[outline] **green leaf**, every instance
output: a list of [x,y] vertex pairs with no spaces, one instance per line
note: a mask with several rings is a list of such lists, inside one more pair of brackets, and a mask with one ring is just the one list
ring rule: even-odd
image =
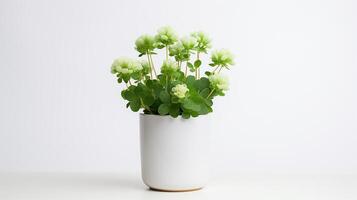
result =
[[192,112],[191,115],[193,117],[198,117],[200,115],[196,112]]
[[200,60],[196,60],[194,63],[194,67],[197,68],[199,68],[201,66],[202,62]]
[[130,102],[129,101],[126,105],[126,109],[127,108],[130,106]]
[[139,72],[135,72],[131,74],[131,78],[133,78],[135,80],[140,80],[141,78],[141,73]]
[[208,71],[207,72],[206,70],[205,75],[210,76],[212,73]]
[[138,98],[133,91],[132,91],[128,89],[124,90],[121,92],[122,97],[126,100],[130,101],[134,101],[138,99]]
[[150,95],[146,95],[146,96],[142,98],[143,102],[146,106],[150,106],[154,103],[155,99],[154,97]]
[[201,104],[200,106],[201,108],[199,112],[197,112],[201,115],[208,114],[210,112],[211,112],[212,109],[208,106],[204,104]]
[[182,113],[182,118],[187,119],[191,118],[190,117],[190,114],[186,112]]
[[118,83],[122,83],[122,78],[118,78],[117,81]]
[[171,102],[174,103],[179,103],[180,101],[181,100],[177,97],[176,96],[172,96],[171,98]]
[[199,104],[197,104],[191,100],[189,99],[188,99],[184,101],[182,105],[184,109],[193,111],[197,112],[201,110],[199,109],[201,109]]
[[140,101],[136,101],[138,100],[134,101],[130,101],[130,107],[133,112],[137,112],[141,107],[141,105]]
[[151,92],[149,88],[143,84],[141,83],[140,83],[134,88],[134,92],[137,96],[144,97],[151,94]]
[[146,82],[145,82],[147,87],[152,90],[154,91],[155,97],[159,98],[159,96],[161,92],[163,89],[158,80],[146,80]]
[[190,88],[192,88],[193,87],[196,80],[194,76],[191,75],[187,77],[186,80],[186,85]]
[[128,82],[130,79],[130,75],[124,74],[123,73],[122,78],[126,84],[127,82],[128,84]]
[[178,104],[171,104],[170,108],[169,109],[169,114],[173,117],[175,118],[179,115],[180,111],[180,105]]
[[211,63],[208,65],[213,67],[217,65],[213,63],[212,63]]
[[199,94],[204,98],[205,98],[209,95],[210,91],[210,89],[208,88],[204,88]]
[[208,78],[204,77],[203,77],[195,82],[195,87],[200,91],[206,88],[209,88],[210,84],[210,82]]
[[203,99],[205,100],[205,104],[208,106],[212,106],[213,105],[213,101],[210,99]]
[[170,101],[170,94],[166,91],[162,91],[161,90],[160,95],[159,97],[161,101],[165,103],[169,103]]
[[161,115],[165,115],[169,113],[169,105],[167,104],[161,104],[158,109],[158,113]]
[[195,68],[194,67],[194,65],[192,63],[188,62],[187,61],[187,66],[191,69]]

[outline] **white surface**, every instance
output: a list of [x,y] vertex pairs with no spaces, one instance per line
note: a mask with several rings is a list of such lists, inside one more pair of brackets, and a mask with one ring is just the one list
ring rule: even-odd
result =
[[[142,33],[154,33],[161,25],[170,25],[183,35],[195,30],[203,30],[210,34],[215,48],[228,48],[237,55],[237,66],[230,71],[231,89],[224,98],[217,98],[214,103],[213,169],[216,174],[240,172],[357,172],[357,106],[357,13],[357,1],[351,0],[206,0],[182,0],[178,1],[158,0],[145,1],[133,0],[30,0],[0,0],[0,170],[25,171],[94,171],[124,173],[140,171],[138,114],[126,109],[120,94],[120,88],[110,71],[112,60],[119,56],[137,56],[133,48],[135,39]],[[157,66],[159,61],[155,56],[154,60]]]
[[187,200],[196,199],[212,200],[223,199],[258,200],[348,200],[355,200],[357,197],[357,176],[345,174],[322,174],[318,175],[304,174],[274,174],[266,175],[253,174],[235,175],[227,177],[218,178],[212,181],[211,184],[202,190],[194,192],[178,193],[167,193],[150,191],[141,182],[140,178],[136,176],[113,174],[23,174],[2,174],[0,177],[0,200],[55,200],[59,199],[72,200],[84,199],[89,200],[95,199],[106,200],[116,199],[135,200],[143,199],[148,200],[161,200],[182,199]]
[[154,115],[146,115],[142,114],[140,117],[140,132],[142,177],[146,185],[152,188],[166,190],[190,190],[204,187],[209,179],[210,160],[209,159],[211,155],[210,150],[210,142],[212,117],[208,115],[193,119],[173,118],[170,116],[163,117]]

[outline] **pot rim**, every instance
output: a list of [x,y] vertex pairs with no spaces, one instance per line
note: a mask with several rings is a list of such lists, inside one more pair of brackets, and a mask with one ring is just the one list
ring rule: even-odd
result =
[[211,116],[210,113],[204,115],[200,115],[197,117],[191,117],[188,119],[186,119],[182,118],[182,115],[179,115],[179,116],[175,118],[169,115],[161,115],[151,114],[139,113],[140,116],[151,117],[166,118],[177,119],[190,120],[194,119],[201,118],[209,116]]

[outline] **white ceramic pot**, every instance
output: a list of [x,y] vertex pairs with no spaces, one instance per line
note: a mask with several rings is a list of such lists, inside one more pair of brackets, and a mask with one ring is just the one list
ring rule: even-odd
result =
[[210,115],[204,115],[196,118],[184,119],[182,117],[174,118],[170,116],[164,116],[140,114],[140,130],[141,152],[142,178],[144,183],[152,189],[166,191],[185,191],[198,190],[205,186],[208,180],[209,166],[209,159],[210,127]]

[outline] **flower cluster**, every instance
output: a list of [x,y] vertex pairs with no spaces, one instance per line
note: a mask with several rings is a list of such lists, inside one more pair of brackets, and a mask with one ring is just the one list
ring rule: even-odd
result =
[[211,40],[204,32],[198,31],[200,32],[195,32],[190,35],[195,38],[196,38],[197,42],[197,43],[196,47],[197,51],[207,53],[208,49],[209,49],[213,46],[211,44]]
[[135,43],[136,47],[135,48],[139,53],[144,54],[150,53],[150,52],[154,50],[155,46],[155,40],[153,36],[147,35],[142,35],[137,39]]
[[171,60],[165,60],[163,63],[162,67],[161,68],[161,72],[164,74],[171,74],[179,69],[179,67],[176,62],[175,62]]
[[195,37],[189,36],[185,36],[187,37],[184,37],[181,39],[181,43],[184,49],[189,50],[191,50],[195,48],[197,44],[197,39]]
[[211,86],[211,88],[217,90],[221,91],[225,91],[229,89],[229,82],[227,77],[217,74],[213,74],[208,77],[208,78],[210,82]]
[[172,93],[177,97],[180,99],[186,98],[185,97],[186,95],[189,90],[186,85],[187,84],[177,84],[176,86],[172,88]]
[[178,37],[174,30],[170,27],[168,26],[166,26],[159,29],[156,36],[155,35],[156,42],[156,46],[160,49],[166,46],[168,46],[174,44],[178,39]]
[[[118,83],[125,82],[126,88],[120,93],[127,102],[126,106],[135,112],[142,109],[145,114],[164,115],[169,115],[173,117],[181,116],[186,119],[191,117],[195,117],[212,112],[213,99],[217,96],[224,96],[229,87],[228,79],[221,73],[222,69],[227,69],[234,64],[234,55],[227,50],[216,50],[211,53],[209,65],[216,68],[204,72],[202,78],[200,69],[208,69],[207,64],[204,64],[201,55],[208,53],[212,46],[211,41],[207,34],[200,32],[196,32],[192,33],[187,36],[180,38],[171,27],[166,26],[159,29],[156,35],[150,35],[146,34],[138,37],[135,43],[135,48],[140,57],[146,58],[142,60],[138,60],[127,58],[115,59],[111,67],[111,72],[116,75]],[[159,52],[163,47],[166,56],[157,74],[153,57]]]
[[234,58],[233,54],[229,51],[224,49],[220,50],[216,50],[212,52],[211,57],[212,63],[209,65],[214,66],[218,66],[227,67],[231,65],[234,65]]
[[131,74],[138,71],[142,70],[143,68],[142,64],[137,61],[133,59],[127,58],[119,58],[115,60],[114,61],[111,67],[111,71],[114,75],[116,73],[123,74]]

